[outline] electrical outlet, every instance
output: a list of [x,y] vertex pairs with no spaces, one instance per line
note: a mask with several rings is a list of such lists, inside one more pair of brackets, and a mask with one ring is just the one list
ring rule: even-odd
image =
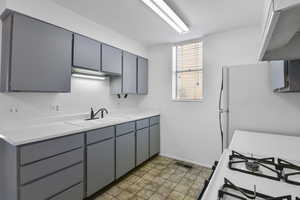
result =
[[8,110],[12,113],[18,113],[19,110],[17,109],[19,108],[13,107]]
[[57,105],[51,105],[51,110],[57,112],[59,112],[61,109],[60,105],[56,104]]

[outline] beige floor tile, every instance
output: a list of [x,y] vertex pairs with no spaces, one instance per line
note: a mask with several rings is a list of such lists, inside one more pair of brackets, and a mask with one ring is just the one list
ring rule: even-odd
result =
[[162,186],[162,187],[166,187],[172,189],[174,189],[177,184],[176,182],[168,181],[169,180],[165,181],[163,185]]
[[173,200],[183,200],[185,197],[185,195],[179,192],[175,191],[173,191],[173,193],[172,191],[168,197],[168,199]]
[[141,178],[137,176],[132,174],[133,175],[131,175],[124,180],[128,181],[130,183],[135,183],[141,179]]
[[145,176],[144,175],[148,172],[145,170],[138,170],[133,173],[133,174],[139,177]]
[[150,190],[144,189],[143,189],[136,194],[136,195],[143,198],[148,199],[154,194],[154,192]]
[[161,172],[161,170],[156,169],[152,168],[154,169],[151,169],[148,173],[154,176],[158,176]]
[[189,179],[185,177],[183,177],[179,183],[179,184],[184,185],[190,187],[192,184],[193,186],[194,181]]
[[135,184],[134,184],[130,186],[125,190],[131,192],[132,193],[136,193],[142,189],[143,188]]
[[123,191],[117,196],[116,197],[117,199],[122,200],[127,200],[131,199],[134,195],[134,194],[127,191]]
[[160,177],[156,177],[155,180],[154,178],[152,182],[156,183],[158,185],[163,185],[163,184],[166,180]]
[[124,190],[125,189],[126,189],[131,185],[133,184],[125,180],[122,181],[117,184],[118,187]]
[[148,190],[150,190],[154,192],[158,190],[160,186],[160,185],[157,184],[153,182],[152,182],[148,184],[144,187],[144,188]]
[[187,196],[188,196],[192,198],[197,198],[200,194],[201,190],[200,192],[199,188],[197,189],[192,188],[188,191]]
[[174,188],[174,190],[183,194],[186,194],[190,188],[189,187],[184,185],[179,184],[175,186],[177,187]]
[[108,194],[104,194],[106,193],[102,194],[95,199],[96,200],[112,200],[114,197]]
[[129,200],[147,200],[144,198],[140,197],[136,195],[134,196]]
[[156,193],[157,193],[165,197],[169,196],[169,195],[173,190],[174,189],[170,188],[162,186],[163,187],[160,187]]
[[121,188],[117,186],[114,186],[112,187],[105,192],[109,194],[109,195],[116,196],[123,191],[122,190]]
[[183,199],[186,200],[197,200],[197,198],[193,198],[189,196],[187,196]]
[[179,183],[183,177],[183,176],[172,175],[167,179],[172,182]]
[[149,200],[165,200],[166,198],[166,197],[159,194],[155,194],[149,198],[151,199]]

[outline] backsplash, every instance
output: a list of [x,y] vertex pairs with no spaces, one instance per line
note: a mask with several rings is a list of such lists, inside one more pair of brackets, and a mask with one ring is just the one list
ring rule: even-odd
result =
[[88,113],[91,107],[95,109],[102,107],[106,107],[110,112],[114,112],[114,110],[123,110],[134,109],[138,107],[139,101],[143,96],[133,96],[129,95],[126,99],[118,99],[116,95],[110,95],[110,86],[109,79],[104,81],[84,79],[72,77],[71,89],[71,93],[0,93],[0,128],[12,125],[14,122],[51,116],[75,114]]

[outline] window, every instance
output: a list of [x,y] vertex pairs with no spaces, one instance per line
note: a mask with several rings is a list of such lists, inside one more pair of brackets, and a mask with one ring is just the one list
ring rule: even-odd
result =
[[181,45],[177,45],[173,47],[173,77],[172,81],[173,89],[172,94],[173,100],[186,101],[195,101],[203,99],[203,51],[202,42],[197,41],[199,42],[195,42]]

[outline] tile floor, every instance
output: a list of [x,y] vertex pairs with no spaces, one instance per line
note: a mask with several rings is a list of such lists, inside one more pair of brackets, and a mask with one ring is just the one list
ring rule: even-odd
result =
[[211,170],[207,168],[196,165],[193,165],[193,169],[188,169],[175,164],[177,160],[172,159],[165,157],[157,156],[141,166],[104,191],[95,200],[143,200],[147,199],[152,200],[196,200],[200,193],[205,179],[209,177]]

